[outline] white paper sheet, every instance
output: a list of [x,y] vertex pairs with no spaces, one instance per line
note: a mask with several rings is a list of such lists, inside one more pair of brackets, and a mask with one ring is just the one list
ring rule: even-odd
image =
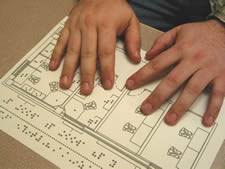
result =
[[139,68],[145,64],[144,58],[140,65],[134,65],[129,62],[120,44],[116,51],[116,83],[114,88],[109,91],[104,91],[100,84],[98,74],[96,77],[95,86],[93,94],[87,97],[80,95],[79,88],[79,70],[76,74],[72,87],[68,90],[61,90],[58,84],[60,74],[62,67],[55,72],[48,71],[48,64],[55,44],[63,25],[67,18],[65,18],[15,66],[1,79],[0,90],[0,129],[36,152],[56,165],[60,168],[69,169],[75,168],[82,169],[142,169],[146,168],[153,169],[209,169],[225,138],[225,120],[224,105],[214,126],[210,128],[205,128],[201,123],[201,118],[206,106],[208,96],[202,95],[181,121],[175,127],[169,127],[164,123],[163,118],[166,112],[171,105],[172,101],[166,103],[152,115],[146,117],[141,114],[139,110],[140,104],[151,92],[157,84],[156,82],[134,91],[128,91],[124,86],[126,79]]

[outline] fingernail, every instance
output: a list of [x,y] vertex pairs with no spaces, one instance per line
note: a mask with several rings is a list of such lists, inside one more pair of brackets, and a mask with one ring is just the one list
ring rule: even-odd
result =
[[141,107],[141,112],[146,115],[150,114],[152,111],[152,105],[149,103],[148,102],[144,103]]
[[133,88],[134,90],[134,80],[130,79],[126,82],[126,86],[127,88],[132,90]]
[[151,50],[147,52],[145,56],[146,61],[147,60],[151,60],[150,59],[153,54],[153,51]]
[[151,53],[147,53],[149,54],[146,54],[145,58],[146,60],[150,60],[151,56]]
[[136,52],[134,56],[137,60],[136,61],[138,64],[141,60],[141,56],[140,52]]
[[91,84],[87,82],[83,83],[81,86],[81,90],[82,94],[88,95],[89,93],[90,95],[91,89]]
[[50,68],[53,69],[54,69],[55,65],[55,61],[52,60],[49,65]]
[[149,55],[146,55],[145,58],[145,60],[149,60]]
[[82,88],[85,90],[89,90],[90,88],[90,87],[89,83],[86,82],[82,84]]
[[214,121],[214,117],[210,115],[206,117],[205,119],[205,123],[208,127],[209,126],[213,125]]
[[104,83],[104,88],[107,89],[111,89],[113,85],[111,81],[112,80],[106,80]]
[[178,117],[176,113],[169,113],[166,115],[165,122],[169,125],[175,125],[178,119]]
[[60,82],[61,86],[64,88],[66,88],[68,85],[68,77],[66,76],[62,76]]

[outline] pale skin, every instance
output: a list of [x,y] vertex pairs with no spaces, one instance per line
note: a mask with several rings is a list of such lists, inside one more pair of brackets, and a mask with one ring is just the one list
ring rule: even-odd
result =
[[[165,116],[165,122],[169,125],[174,125],[178,122],[188,109],[207,86],[211,86],[210,97],[207,109],[202,119],[202,123],[208,127],[213,125],[222,105],[225,93],[225,28],[223,24],[215,20],[211,20],[203,22],[185,24],[174,28],[168,32],[164,33],[156,40],[151,49],[146,53],[146,59],[150,61],[127,80],[126,87],[131,90],[138,88],[150,82],[156,77],[170,67],[169,72],[152,93],[143,103],[141,107],[143,114],[148,115],[152,113],[157,109],[182,85],[184,85],[182,92]],[[134,63],[140,63],[140,37],[139,22],[129,5],[125,0],[81,0],[72,10],[69,19],[62,32],[52,56],[51,61],[49,66],[51,70],[56,70],[64,57],[64,62],[63,69],[60,81],[60,86],[65,89],[70,88],[76,70],[79,64],[81,71],[81,93],[87,95],[92,92],[96,70],[96,65],[99,61],[100,67],[100,72],[102,84],[105,89],[112,89],[114,82],[114,73],[115,55],[116,37],[119,35],[124,35],[125,43],[128,56]]]
[[152,93],[144,102],[141,107],[141,111],[146,115],[150,114],[166,101],[181,85],[185,83],[183,90],[176,101],[165,116],[165,122],[170,125],[175,125],[181,118],[192,104],[208,85],[211,85],[211,96],[209,100],[207,109],[203,117],[202,122],[205,126],[212,126],[215,120],[223,103],[225,91],[225,28],[220,22],[213,20],[199,23],[192,23],[179,26],[164,34],[157,39],[151,49],[147,53],[145,57],[151,61],[129,78],[126,85],[128,89],[135,89],[151,81],[155,77],[172,65],[176,65],[160,83]]
[[[128,57],[135,63],[140,62],[140,38],[139,23],[134,13],[128,3],[124,0],[81,0],[71,11],[69,19],[62,32],[52,56],[50,64],[50,69],[53,70],[57,69],[63,57],[65,60],[60,81],[60,86],[65,89],[67,89],[71,86],[74,73],[80,62],[81,76],[81,93],[87,95],[91,93],[93,89],[94,79],[97,61],[99,60],[102,85],[106,89],[112,89],[114,82],[114,71],[115,57],[116,39],[118,35],[124,35],[126,47],[128,53]],[[64,54],[65,49],[66,51],[65,57]]]

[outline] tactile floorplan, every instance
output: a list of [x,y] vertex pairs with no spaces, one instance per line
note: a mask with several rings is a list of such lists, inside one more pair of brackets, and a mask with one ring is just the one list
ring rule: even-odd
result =
[[122,45],[118,45],[116,52],[116,77],[115,87],[109,91],[104,91],[100,83],[99,76],[96,74],[95,86],[93,94],[87,97],[80,94],[79,87],[79,70],[76,74],[72,87],[68,90],[63,90],[59,88],[59,79],[61,68],[54,72],[49,71],[48,63],[60,32],[66,19],[65,18],[33,49],[12,69],[1,79],[0,92],[0,129],[13,137],[58,166],[60,168],[70,169],[74,168],[83,169],[195,169],[209,168],[225,137],[225,132],[223,131],[225,124],[224,112],[220,112],[220,116],[214,126],[210,128],[203,127],[201,123],[202,111],[206,101],[205,96],[186,115],[177,126],[169,127],[164,123],[163,118],[166,112],[171,105],[172,99],[166,103],[152,115],[148,116],[143,116],[140,112],[139,108],[141,103],[152,91],[158,82],[153,83],[140,89],[133,91],[127,90],[124,86],[125,81],[132,73],[145,64],[144,59],[139,66],[133,65],[129,62],[123,49]]

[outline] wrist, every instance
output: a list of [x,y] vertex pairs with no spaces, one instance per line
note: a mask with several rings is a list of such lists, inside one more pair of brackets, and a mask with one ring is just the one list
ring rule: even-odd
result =
[[225,36],[225,24],[219,20],[217,19],[216,19],[212,18],[214,19],[209,19],[206,23],[210,29],[215,30],[213,31],[218,31],[224,34],[224,38]]
[[225,23],[223,22],[217,18],[213,18],[208,21],[214,23],[214,25],[216,25],[224,28],[225,30]]
[[212,21],[217,23],[224,27],[225,27],[225,21],[216,15],[212,15],[208,17],[209,22],[211,19]]
[[225,23],[223,22],[219,19],[215,17],[216,18],[213,18],[214,21],[221,25],[225,28]]

